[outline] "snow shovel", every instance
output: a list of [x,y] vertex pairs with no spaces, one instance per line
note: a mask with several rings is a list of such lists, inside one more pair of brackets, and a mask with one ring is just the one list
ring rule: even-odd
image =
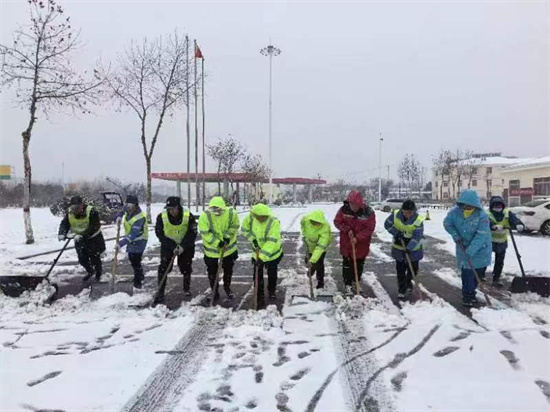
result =
[[165,287],[167,280],[168,275],[171,271],[177,255],[174,252],[173,255],[165,272],[158,287],[154,297],[152,305],[151,305],[153,308],[157,306],[160,302],[160,292],[165,289]]
[[409,268],[410,271],[412,275],[413,285],[414,283],[414,289],[416,292],[420,300],[423,301],[423,295],[421,289],[420,291],[419,283],[421,282],[417,282],[416,278],[416,274],[413,267],[408,250],[407,251],[405,243],[402,237],[400,240],[404,251]]
[[260,250],[256,249],[255,254],[256,258],[254,261],[254,308],[257,312],[258,308],[258,292],[259,284],[258,286],[259,279],[258,270],[257,259],[259,255],[259,251]]
[[[112,270],[111,279],[109,284],[108,292],[105,287],[105,283],[101,284],[101,283],[92,284],[91,287],[90,297],[93,299],[98,299],[109,294],[115,294],[115,281],[117,272],[118,264],[118,254],[119,250],[116,246],[119,244],[120,236],[120,230],[121,226],[120,221],[117,225],[117,231],[115,240],[115,249],[113,261],[112,266]],[[133,288],[131,289],[129,287],[123,288],[127,290],[120,290],[118,291],[126,293],[131,296],[133,295]],[[123,282],[127,285],[129,285],[128,282]]]
[[64,245],[50,267],[45,276],[0,276],[0,288],[5,295],[12,297],[19,297],[25,290],[33,290],[45,280],[56,290],[54,292],[47,301],[53,301],[58,291],[58,286],[55,284],[50,282],[49,277],[53,269],[70,242],[74,238],[70,237],[66,241]]
[[216,273],[215,279],[214,288],[212,288],[212,299],[210,305],[212,307],[214,306],[216,291],[218,291],[219,287],[218,283],[219,281],[219,277],[221,270],[223,266],[223,260],[226,248],[225,244],[221,250],[220,254],[220,258],[218,263],[218,267]]
[[550,297],[550,278],[538,276],[526,276],[519,251],[511,227],[509,230],[514,248],[522,274],[522,277],[516,276],[513,280],[510,289],[511,293],[521,293],[532,292],[544,297]]
[[361,289],[360,289],[358,272],[356,254],[356,249],[355,244],[353,241],[354,237],[352,232],[350,231],[349,233],[350,241],[352,248],[352,253],[354,269],[355,282],[356,286],[356,295],[360,295]]
[[467,259],[468,263],[474,274],[477,281],[478,285],[486,300],[488,305],[492,308],[494,307],[487,293],[485,291],[483,286],[482,288],[482,283],[476,269],[475,268],[471,259],[467,253],[465,248],[461,241],[457,242],[459,246],[465,255]]

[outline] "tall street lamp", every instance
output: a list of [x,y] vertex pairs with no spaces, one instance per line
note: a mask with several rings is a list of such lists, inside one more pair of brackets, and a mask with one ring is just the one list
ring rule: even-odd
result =
[[276,47],[272,45],[268,45],[268,46],[260,50],[261,54],[269,57],[269,167],[270,171],[269,178],[269,203],[272,204],[273,200],[273,190],[272,179],[273,175],[272,152],[272,61],[274,56],[278,56],[282,51]]

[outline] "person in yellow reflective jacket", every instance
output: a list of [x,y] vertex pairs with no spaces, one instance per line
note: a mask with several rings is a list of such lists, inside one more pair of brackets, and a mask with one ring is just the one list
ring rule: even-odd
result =
[[167,198],[165,209],[157,217],[155,228],[155,233],[161,243],[161,255],[160,264],[158,268],[158,284],[160,288],[156,302],[157,304],[163,302],[166,283],[162,284],[162,280],[167,270],[171,271],[169,264],[175,254],[177,257],[177,264],[183,276],[183,290],[185,296],[191,296],[190,288],[192,268],[192,263],[195,252],[195,242],[197,235],[197,229],[196,218],[189,211],[182,208],[180,197],[172,196]]
[[220,296],[218,290],[219,284],[216,284],[216,274],[218,270],[219,260],[222,259],[223,277],[224,290],[228,299],[233,299],[233,293],[230,289],[234,263],[238,259],[237,242],[237,236],[240,224],[237,213],[234,208],[228,207],[222,197],[216,196],[211,199],[208,210],[201,214],[199,218],[198,225],[199,231],[203,242],[204,258],[211,288],[214,293],[212,299],[218,300]]
[[134,275],[133,285],[137,289],[141,289],[143,284],[144,276],[142,265],[142,257],[146,247],[148,239],[148,224],[146,215],[139,206],[137,196],[132,195],[128,195],[126,199],[123,215],[118,217],[116,221],[117,225],[121,224],[124,231],[124,236],[115,247],[121,250],[125,245],[129,260],[133,269]]
[[243,221],[241,230],[241,234],[245,237],[252,243],[253,250],[253,263],[258,274],[258,306],[261,308],[265,306],[264,293],[264,280],[263,278],[264,266],[267,270],[268,283],[267,287],[270,300],[276,299],[277,274],[279,264],[283,256],[282,240],[279,220],[273,216],[272,212],[267,205],[260,203],[253,206],[250,212]]
[[301,221],[301,233],[307,248],[306,256],[305,260],[306,264],[311,265],[311,277],[316,273],[317,281],[317,289],[324,288],[324,272],[325,274],[324,261],[326,252],[333,238],[331,231],[330,225],[326,220],[322,210],[315,210],[304,216]]
[[94,274],[96,281],[100,281],[102,270],[101,254],[106,250],[105,243],[102,233],[99,213],[94,207],[85,204],[81,196],[73,196],[70,200],[70,204],[66,214],[59,227],[58,236],[59,241],[65,241],[70,232],[73,236],[79,263],[87,272],[82,281],[87,282]]

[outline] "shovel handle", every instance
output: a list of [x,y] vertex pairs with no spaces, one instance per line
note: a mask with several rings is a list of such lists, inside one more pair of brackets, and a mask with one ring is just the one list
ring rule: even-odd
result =
[[522,273],[522,277],[526,276],[519,251],[511,228],[509,228],[509,232],[511,237],[514,248],[518,261]]
[[211,304],[211,308],[212,306],[213,308],[215,299],[214,300],[215,294],[218,288],[219,276],[221,269],[222,269],[224,256],[226,249],[226,245],[224,245],[221,250],[220,254],[220,258],[218,264],[218,268],[217,268],[215,280],[214,287],[212,290],[213,295],[212,297]]
[[45,277],[45,279],[47,279],[48,281],[49,276],[56,265],[61,256],[66,249],[68,245],[73,238],[72,237],[68,237],[64,245],[57,256],[54,260],[47,273]]
[[158,298],[160,293],[160,291],[164,286],[166,283],[168,274],[169,274],[172,269],[175,260],[177,255],[174,253],[162,278],[155,295],[154,300],[155,302]]
[[112,273],[110,285],[111,291],[111,293],[114,293],[115,281],[116,274],[117,270],[118,260],[118,245],[120,237],[120,231],[121,225],[120,220],[117,224],[117,228],[115,249],[113,262],[112,267]]
[[256,259],[254,259],[254,308],[257,312],[258,308],[258,294],[259,286],[258,284],[259,280],[258,269],[258,265],[257,261],[259,254],[259,249],[255,249],[255,255]]
[[356,249],[355,244],[353,241],[354,237],[350,230],[349,236],[352,249],[352,253],[354,269],[355,282],[356,286],[356,294],[359,295],[360,293],[359,279],[356,255]]
[[468,263],[474,274],[476,278],[478,284],[487,302],[490,307],[494,307],[488,295],[485,291],[481,286],[481,281],[476,269],[475,268],[472,261],[471,260],[470,256],[466,253],[466,250],[461,241],[457,242],[459,246],[465,255]]
[[308,262],[308,274],[310,293],[310,299],[314,301],[313,279],[312,281],[312,266],[311,262]]
[[414,286],[421,301],[423,300],[423,296],[421,291],[417,283],[416,278],[416,274],[413,267],[411,260],[404,241],[401,237],[400,241],[409,267],[410,272],[411,272],[414,285]]

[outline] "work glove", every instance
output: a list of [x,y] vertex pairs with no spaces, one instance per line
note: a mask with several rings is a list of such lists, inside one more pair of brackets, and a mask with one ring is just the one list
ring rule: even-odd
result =
[[307,254],[306,253],[305,258],[304,260],[306,265],[310,264],[309,263],[309,255]]
[[396,243],[401,243],[401,240],[404,240],[404,237],[402,232],[401,231],[397,231],[397,232],[394,236]]
[[122,217],[119,216],[117,217],[115,222],[117,226],[121,224],[122,220]]
[[355,245],[357,243],[357,239],[356,237],[352,237],[351,239],[351,243]]
[[184,250],[182,246],[178,245],[173,251],[174,254],[179,256]]
[[499,232],[504,230],[504,229],[503,225],[494,225],[493,228],[494,231],[498,231]]
[[61,241],[65,241],[67,237],[65,236],[67,235],[59,234],[58,236],[58,240]]
[[83,236],[81,235],[75,235],[73,239],[74,239],[75,243],[78,243],[82,241],[83,240]]
[[523,224],[520,224],[516,225],[516,230],[519,232],[523,232],[525,230],[525,226]]
[[225,240],[226,239],[219,241],[218,246],[218,248],[222,249],[227,243]]
[[256,250],[259,249],[260,249],[260,247],[256,239],[254,239],[252,243],[253,243],[253,245]]

